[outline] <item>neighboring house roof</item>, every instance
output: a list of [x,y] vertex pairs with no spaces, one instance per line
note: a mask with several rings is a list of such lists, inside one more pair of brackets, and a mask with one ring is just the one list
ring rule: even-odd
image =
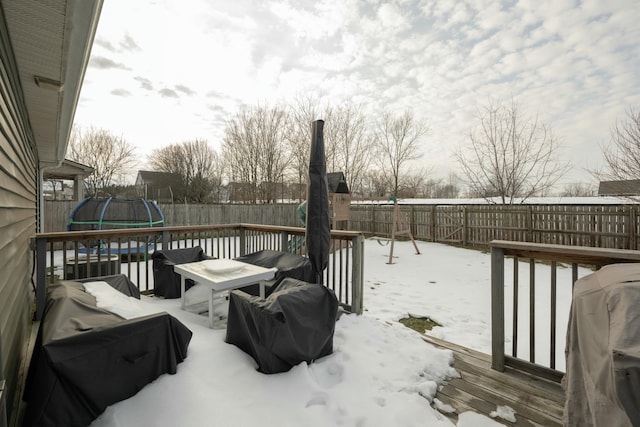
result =
[[39,164],[57,164],[64,159],[76,107],[102,7],[102,0],[52,0],[48,1],[2,1],[2,10],[9,33],[18,75],[9,75],[9,79],[18,81],[14,86],[22,88],[23,99],[33,134],[27,137],[35,142]]
[[164,185],[169,184],[175,182],[179,180],[179,176],[173,173],[160,171],[149,171],[139,170],[138,175],[136,181],[136,185],[153,184],[160,185]]
[[346,182],[345,177],[343,172],[333,172],[331,173],[327,173],[328,189],[329,193],[349,193],[349,189]]
[[71,160],[65,159],[58,167],[46,170],[43,174],[43,179],[53,179],[72,180],[79,176],[82,179],[94,172],[94,168]]
[[598,194],[600,196],[631,196],[640,195],[640,180],[622,180],[618,181],[601,181],[599,185]]

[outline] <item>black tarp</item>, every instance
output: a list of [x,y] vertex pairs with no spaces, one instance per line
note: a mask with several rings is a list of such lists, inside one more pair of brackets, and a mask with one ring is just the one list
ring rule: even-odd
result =
[[[191,331],[171,315],[162,313],[126,320],[110,312],[97,307],[95,297],[83,291],[81,282],[62,281],[49,286],[45,308],[32,357],[25,387],[24,400],[28,403],[23,427],[44,426],[86,427],[110,405],[133,396],[147,384],[166,373],[175,374],[179,363],[186,359],[188,346],[192,335]],[[92,280],[109,280],[103,277]]]
[[311,262],[315,276],[314,283],[323,284],[322,274],[328,264],[330,241],[330,224],[327,175],[326,170],[325,151],[323,135],[323,120],[317,120],[312,123],[312,136],[309,169],[309,183],[306,222],[306,240],[307,254]]
[[[263,250],[235,258],[235,260],[267,268],[278,268],[273,279],[265,282],[265,295],[268,296],[273,288],[285,278],[289,277],[308,282],[312,282],[315,276],[309,259],[303,256],[286,252],[270,250]],[[259,295],[259,285],[255,284],[242,288],[243,291],[254,295]]]
[[[201,261],[208,258],[201,247],[197,246],[196,247],[157,251],[152,254],[154,283],[154,294],[157,296],[162,296],[167,299],[179,298],[181,291],[181,279],[180,275],[174,272],[173,266],[186,263]],[[185,279],[185,290],[187,290],[195,284],[192,279]]]
[[333,352],[333,338],[338,307],[338,302],[333,291],[321,285],[303,282],[292,278],[285,278],[265,300],[238,290],[230,292],[226,342],[235,345],[254,358],[258,365],[258,370],[267,374],[285,372],[303,361],[310,362]]

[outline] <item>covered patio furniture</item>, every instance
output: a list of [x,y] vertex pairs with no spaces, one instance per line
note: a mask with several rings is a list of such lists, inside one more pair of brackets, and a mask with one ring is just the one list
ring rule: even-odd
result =
[[[310,260],[306,257],[288,252],[269,250],[262,250],[235,258],[235,260],[267,268],[277,268],[278,270],[272,280],[264,281],[265,289],[265,295],[268,296],[275,285],[281,282],[284,278],[288,277],[307,282],[311,282],[314,278],[314,274]],[[259,295],[259,284],[254,284],[241,289],[245,292],[255,296]]]
[[[110,405],[133,396],[146,385],[165,373],[173,374],[177,373],[177,365],[185,359],[192,332],[174,317],[164,312],[127,319],[97,306],[96,297],[85,291],[82,281],[60,281],[49,286],[43,316],[40,324],[25,386],[24,399],[27,404],[24,427],[41,426],[87,426]],[[107,283],[127,296],[140,297],[136,287],[123,275],[92,278],[83,282],[98,281]]]
[[[204,252],[200,245],[192,248],[187,248],[164,250],[157,251],[152,254],[153,265],[154,291],[155,295],[162,296],[167,299],[173,299],[181,297],[181,279],[180,275],[174,272],[173,265],[182,264],[200,261],[210,258]],[[185,282],[185,290],[187,290],[195,284],[192,280],[188,279]]]
[[640,426],[640,264],[630,263],[609,265],[576,281],[574,289],[566,340],[566,374],[563,381],[566,397],[563,425],[580,426]]
[[333,353],[333,338],[338,307],[338,302],[332,290],[319,284],[313,284],[290,278],[285,278],[281,282],[265,300],[238,290],[232,291],[230,295],[226,338],[226,342],[235,345],[254,358],[258,365],[258,370],[267,374],[285,372],[302,362],[310,362]]

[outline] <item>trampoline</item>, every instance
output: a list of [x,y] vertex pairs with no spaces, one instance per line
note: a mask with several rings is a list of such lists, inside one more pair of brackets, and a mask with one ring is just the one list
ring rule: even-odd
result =
[[[162,227],[165,225],[164,216],[155,202],[143,199],[118,199],[111,197],[107,198],[86,198],[76,206],[70,214],[67,226],[67,231],[108,230],[117,229]],[[88,247],[79,248],[80,253],[103,254],[115,254],[119,255],[140,252],[147,253],[154,250],[154,242],[146,239],[142,242],[133,241],[123,244],[121,242],[114,245],[109,245],[102,241],[90,241]]]

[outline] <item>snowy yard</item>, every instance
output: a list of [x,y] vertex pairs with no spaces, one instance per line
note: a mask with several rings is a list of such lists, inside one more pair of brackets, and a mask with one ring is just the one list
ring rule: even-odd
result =
[[[422,341],[420,335],[396,322],[409,314],[429,317],[442,325],[430,331],[431,335],[488,353],[491,345],[490,258],[489,253],[418,241],[421,255],[417,255],[409,242],[396,243],[394,265],[387,264],[389,246],[382,246],[375,240],[366,240],[365,248],[364,316],[344,315],[337,321],[334,339],[334,353],[309,365],[300,364],[287,373],[267,375],[257,372],[254,360],[234,346],[225,343],[224,319],[214,330],[207,327],[207,317],[180,310],[180,301],[143,297],[143,302],[174,315],[194,332],[187,358],[179,367],[177,375],[165,375],[148,385],[132,398],[109,407],[91,426],[204,426],[209,425],[258,426],[451,426],[451,422],[431,407],[439,382],[457,373],[449,366],[452,360],[451,352],[437,349]],[[564,349],[564,337],[570,302],[570,269],[558,269],[558,349]],[[550,267],[540,264],[536,267],[538,307],[537,317],[548,324],[548,286],[543,285]],[[462,414],[457,426],[491,426],[508,414],[499,412],[495,420],[473,413]],[[548,359],[548,329],[540,322],[536,346],[540,360]],[[519,268],[522,276],[520,296],[528,296],[528,262]],[[521,302],[521,337],[528,329],[528,303]],[[202,294],[197,285],[186,294],[192,299]],[[224,314],[228,305],[222,299],[216,309],[217,313]],[[505,289],[506,302],[511,300],[512,288],[508,282]],[[564,367],[563,350],[557,360],[560,370]],[[528,344],[528,339],[519,339],[523,346]],[[505,277],[510,278],[512,273],[505,270]],[[580,270],[580,276],[587,274],[588,270]],[[506,320],[512,316],[507,310]],[[511,334],[507,324],[507,338]],[[525,354],[527,348],[518,349]]]

